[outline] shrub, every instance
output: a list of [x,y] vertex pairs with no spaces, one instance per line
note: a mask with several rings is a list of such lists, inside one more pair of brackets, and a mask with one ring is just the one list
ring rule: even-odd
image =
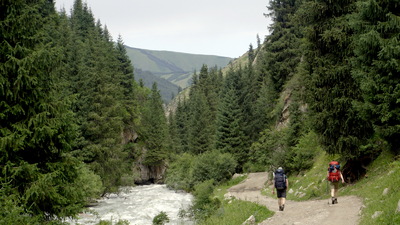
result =
[[195,184],[200,183],[204,181],[213,179],[217,183],[230,179],[234,172],[236,167],[237,163],[231,154],[227,153],[220,153],[217,151],[211,151],[198,156],[194,162],[192,168],[192,172],[193,180]]
[[153,218],[152,224],[155,225],[163,225],[169,222],[169,218],[167,214],[165,212],[161,211],[160,213]]
[[208,217],[213,214],[213,212],[219,208],[221,204],[220,200],[217,198],[212,198],[214,189],[214,180],[210,180],[197,184],[195,187],[194,194],[195,198],[190,210],[194,216],[196,220],[202,220]]

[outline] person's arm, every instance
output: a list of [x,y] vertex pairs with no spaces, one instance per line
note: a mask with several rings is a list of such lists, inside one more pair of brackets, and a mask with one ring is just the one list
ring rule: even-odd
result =
[[344,183],[345,183],[343,176],[340,170],[340,176],[343,184]]
[[290,188],[289,187],[289,182],[286,176],[286,189]]
[[[276,193],[275,192],[275,180],[273,176],[272,183],[272,194]],[[273,173],[273,175],[274,175],[274,174]]]

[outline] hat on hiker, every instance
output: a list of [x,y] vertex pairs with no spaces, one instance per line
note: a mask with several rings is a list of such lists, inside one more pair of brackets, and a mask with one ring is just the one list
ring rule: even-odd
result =
[[284,171],[282,167],[278,167],[279,168],[275,171],[279,173],[284,173]]

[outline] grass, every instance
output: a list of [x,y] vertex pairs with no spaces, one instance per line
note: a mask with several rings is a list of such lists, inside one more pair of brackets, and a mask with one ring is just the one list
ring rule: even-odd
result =
[[264,206],[251,202],[234,199],[230,200],[225,200],[224,196],[229,188],[241,182],[247,178],[247,176],[243,176],[231,180],[215,188],[214,193],[215,198],[217,198],[222,202],[220,209],[217,210],[216,213],[211,216],[206,220],[199,223],[201,225],[216,225],[214,224],[223,225],[240,225],[252,215],[255,217],[257,223],[262,221],[273,215],[273,212],[270,211]]
[[[400,199],[400,163],[399,158],[395,159],[394,155],[388,152],[383,152],[368,168],[368,177],[361,180],[354,185],[345,187],[341,191],[347,195],[355,195],[361,197],[363,200],[363,207],[360,225],[381,224],[400,224],[400,212],[396,212]],[[381,215],[375,218],[372,217],[376,212],[381,212]],[[387,194],[383,193],[387,187]]]

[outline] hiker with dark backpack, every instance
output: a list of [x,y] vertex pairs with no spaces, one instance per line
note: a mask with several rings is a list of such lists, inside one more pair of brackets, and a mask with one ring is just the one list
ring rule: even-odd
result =
[[272,193],[274,194],[276,188],[277,193],[279,209],[279,211],[283,211],[285,206],[286,195],[286,191],[289,185],[288,179],[287,178],[282,167],[279,167],[273,174],[274,177],[273,182]]
[[338,203],[337,199],[337,195],[339,187],[339,182],[341,179],[342,183],[344,183],[344,179],[342,174],[340,170],[340,166],[339,162],[335,161],[331,161],[329,164],[327,176],[327,180],[330,181],[331,191],[331,196],[332,204],[336,204]]

